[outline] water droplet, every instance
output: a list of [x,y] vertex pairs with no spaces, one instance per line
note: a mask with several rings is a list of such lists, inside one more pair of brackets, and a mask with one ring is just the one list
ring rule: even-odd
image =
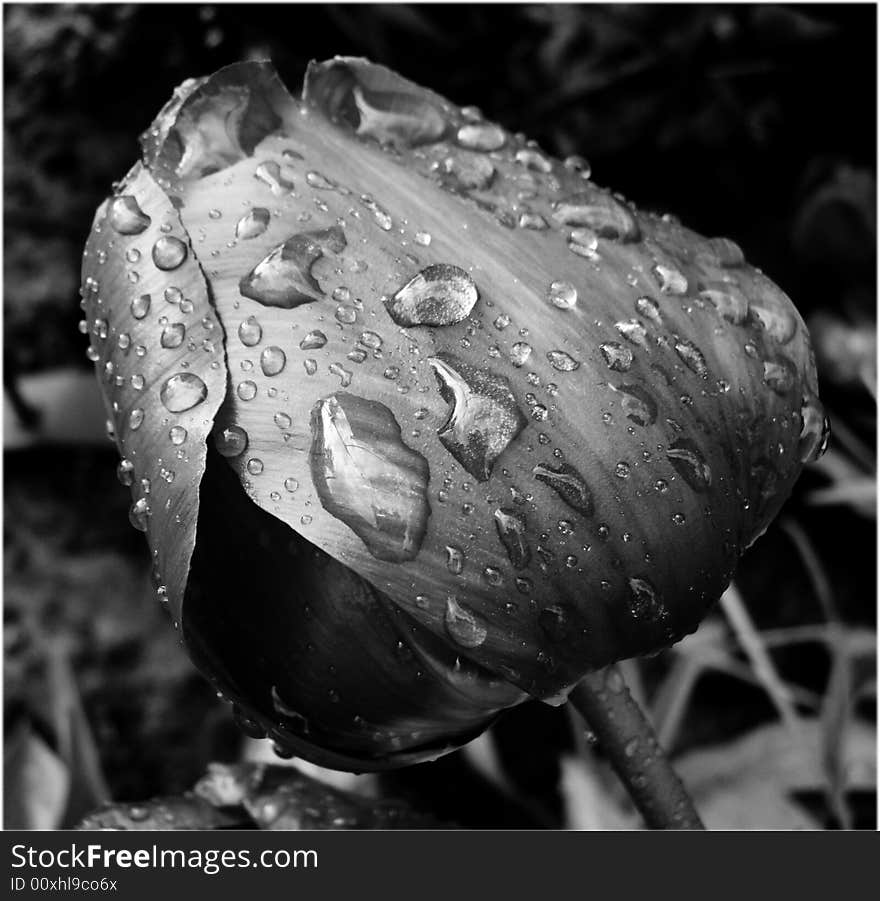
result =
[[527,211],[520,214],[518,221],[518,225],[520,228],[539,231],[545,230],[549,227],[547,222],[542,215],[531,211]]
[[257,393],[257,384],[251,380],[246,380],[239,383],[236,390],[237,396],[243,401],[248,401],[253,400]]
[[554,466],[542,463],[535,466],[533,470],[536,479],[550,486],[562,499],[570,507],[585,517],[591,516],[593,512],[592,496],[585,480],[577,470],[569,464],[564,463]]
[[307,375],[312,376],[317,372],[317,361],[313,359],[307,359],[303,361],[303,366],[305,370]]
[[324,293],[311,273],[312,266],[327,252],[340,253],[347,245],[344,231],[338,225],[327,229],[300,233],[291,237],[275,248],[240,281],[239,288],[241,294],[266,306],[292,309],[302,304],[320,300]]
[[530,170],[546,174],[552,173],[553,168],[552,163],[548,158],[538,151],[532,148],[522,148],[515,153],[515,161]]
[[445,628],[452,640],[462,647],[470,649],[478,647],[484,643],[488,634],[487,628],[469,608],[459,603],[455,597],[449,596],[447,600],[444,621]]
[[777,394],[781,396],[787,395],[794,387],[797,377],[797,372],[793,363],[785,357],[779,357],[779,359],[764,361],[763,366],[763,382]]
[[815,395],[809,394],[803,400],[801,411],[802,426],[799,443],[799,455],[802,463],[809,463],[819,459],[826,451],[830,435],[830,424],[821,401]]
[[182,344],[185,338],[186,330],[183,323],[173,323],[166,326],[161,333],[160,343],[163,348],[170,349],[178,347]]
[[507,328],[510,324],[511,320],[509,316],[505,314],[501,314],[493,321],[493,325],[498,331],[502,331]]
[[676,512],[670,517],[672,522],[677,525],[681,526],[686,523],[686,518],[683,514]]
[[432,236],[426,232],[419,231],[415,233],[414,238],[415,243],[421,246],[429,246],[432,240]]
[[601,259],[598,252],[599,240],[599,236],[591,228],[579,228],[571,231],[568,240],[568,249],[577,255],[589,259],[594,260]]
[[357,320],[357,311],[354,307],[346,305],[340,305],[335,312],[335,317],[341,324],[354,324]]
[[448,418],[437,434],[441,442],[463,468],[480,481],[487,481],[495,462],[526,425],[527,421],[518,406],[507,380],[485,369],[478,369],[462,362],[451,354],[441,353],[427,361],[434,369],[442,399],[453,405]]
[[310,171],[306,173],[306,182],[311,187],[320,190],[334,190],[338,187],[337,184],[319,172],[315,171]]
[[284,482],[284,486],[287,491],[293,493],[299,488],[299,484],[298,480],[292,477],[287,477]]
[[134,476],[134,465],[130,460],[123,458],[118,465],[116,471],[118,480],[123,486],[128,487],[133,484]]
[[501,585],[503,581],[503,578],[500,570],[495,567],[488,566],[484,568],[482,575],[484,579],[490,586],[497,587]]
[[640,296],[635,302],[635,308],[637,313],[645,318],[649,319],[658,326],[662,324],[662,318],[659,306],[656,301],[647,296]]
[[749,312],[749,305],[747,299],[733,286],[725,285],[723,289],[708,287],[700,292],[700,298],[710,303],[721,317],[735,325],[741,325],[746,322]]
[[425,458],[402,442],[400,427],[389,407],[347,393],[320,400],[313,409],[311,423],[313,437],[310,458],[313,481],[323,507],[354,531],[376,558],[396,562],[414,559],[420,550],[430,513],[427,495],[429,472]]
[[606,342],[599,346],[607,366],[614,371],[621,372],[625,372],[629,370],[634,359],[633,352],[619,343],[615,342]]
[[261,475],[265,467],[263,461],[258,458],[252,458],[247,461],[246,466],[247,472],[252,475]]
[[620,403],[625,416],[637,425],[644,426],[651,426],[656,420],[658,409],[657,404],[653,398],[645,389],[638,385],[627,384],[618,386],[609,386],[615,391],[622,395]]
[[463,551],[458,547],[451,545],[447,545],[445,549],[447,556],[446,566],[449,571],[456,575],[460,574],[463,570],[465,559]]
[[321,330],[312,330],[300,341],[299,348],[305,350],[318,349],[325,346],[327,342],[327,337]]
[[131,301],[130,308],[133,317],[138,320],[144,319],[150,310],[151,302],[151,294],[144,294],[135,298]]
[[651,269],[662,294],[683,295],[687,293],[688,287],[688,281],[681,271],[673,267],[661,264],[657,264]]
[[169,431],[169,438],[172,444],[176,446],[182,445],[186,441],[188,433],[185,427],[179,426],[173,426]]
[[182,372],[174,375],[165,382],[160,391],[160,398],[164,406],[172,413],[179,413],[187,411],[204,401],[207,396],[207,387],[200,377],[192,373]]
[[257,237],[263,234],[267,229],[271,220],[271,216],[268,209],[260,207],[255,207],[238,221],[235,230],[236,239],[249,240]]
[[383,345],[383,338],[378,334],[371,331],[363,331],[359,338],[359,342],[371,350],[378,350]]
[[248,436],[245,430],[237,426],[233,425],[214,433],[214,443],[217,450],[223,457],[230,458],[236,457],[242,454],[246,449],[248,445]]
[[142,233],[151,223],[151,218],[142,211],[135,197],[131,195],[122,195],[113,199],[109,204],[108,217],[111,227],[119,233],[125,235],[134,235]]
[[420,325],[437,326],[451,325],[460,322],[470,314],[479,296],[477,288],[473,280],[465,270],[451,264],[435,264],[424,269],[393,296],[385,301],[386,309],[396,324],[407,327]]
[[563,166],[567,169],[578,174],[585,180],[590,178],[591,174],[591,165],[583,156],[575,155],[570,155],[564,159]]
[[260,359],[261,368],[265,376],[272,377],[278,375],[284,370],[286,363],[286,356],[283,350],[277,346],[271,346],[263,349]]
[[148,521],[151,511],[148,503],[145,498],[141,498],[132,504],[129,510],[129,519],[132,526],[142,532],[146,532]]
[[379,228],[385,231],[390,231],[393,226],[393,220],[389,213],[369,195],[361,195],[360,202],[371,212],[373,220]]
[[579,368],[580,363],[565,352],[558,350],[552,350],[547,353],[547,358],[553,368],[559,371],[570,372]]
[[697,446],[687,438],[679,438],[667,447],[666,455],[672,465],[690,487],[699,492],[707,492],[712,482],[711,469]]
[[239,339],[244,346],[252,347],[260,343],[262,339],[262,327],[254,316],[251,316],[240,323],[238,330]]
[[133,408],[129,415],[128,423],[131,430],[138,430],[141,426],[144,420],[145,416],[144,410],[140,408]]
[[709,370],[704,357],[702,353],[698,347],[690,341],[683,339],[677,339],[674,345],[675,350],[678,355],[690,370],[701,378],[707,378],[709,374]]
[[294,187],[293,182],[284,177],[277,162],[273,161],[264,161],[257,166],[254,174],[255,178],[267,185],[275,196],[281,196],[292,192]]
[[188,253],[187,245],[181,240],[173,236],[163,235],[154,244],[151,252],[153,261],[157,268],[164,271],[174,270],[184,263]]
[[136,248],[130,248],[125,255],[126,260],[131,263],[136,263],[140,260],[141,256],[140,251]]
[[481,122],[462,126],[458,131],[456,137],[460,146],[472,150],[487,152],[498,150],[506,144],[506,136],[504,130],[497,125],[490,123]]
[[655,622],[668,616],[667,612],[656,589],[648,579],[635,577],[628,580],[631,594],[630,605],[630,612],[634,619],[645,622]]
[[508,508],[498,508],[494,513],[496,528],[499,538],[507,553],[509,560],[514,568],[520,570],[528,566],[531,559],[531,551],[526,538],[526,521],[524,516],[517,512]]
[[722,237],[716,237],[708,240],[706,243],[709,250],[716,258],[719,265],[725,268],[735,268],[744,265],[745,259],[742,249],[735,242],[728,238]]
[[577,290],[571,283],[563,281],[555,281],[550,284],[547,297],[548,301],[557,308],[565,310],[573,308],[576,304],[578,296]]
[[329,372],[339,377],[341,387],[345,388],[349,386],[353,378],[353,374],[351,371],[347,370],[339,363],[333,361],[328,367]]
[[627,242],[637,241],[641,234],[637,221],[630,210],[610,195],[592,192],[588,194],[579,194],[567,200],[555,203],[553,217],[562,224],[573,226],[584,226],[590,228],[602,238]]
[[626,321],[622,321],[615,323],[615,328],[622,337],[629,342],[639,347],[646,348],[648,343],[647,338],[647,330],[638,320],[633,319]]
[[519,368],[523,366],[527,361],[532,353],[532,349],[531,345],[525,342],[517,342],[510,348],[509,357],[510,361],[513,366]]

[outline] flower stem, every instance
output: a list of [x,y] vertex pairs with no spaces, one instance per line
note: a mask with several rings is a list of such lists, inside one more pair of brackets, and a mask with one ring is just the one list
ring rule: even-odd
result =
[[617,667],[611,666],[586,676],[570,693],[569,700],[594,733],[613,768],[623,782],[649,828],[662,829],[704,829],[703,825],[690,797],[658,743],[652,727],[639,706],[633,699]]

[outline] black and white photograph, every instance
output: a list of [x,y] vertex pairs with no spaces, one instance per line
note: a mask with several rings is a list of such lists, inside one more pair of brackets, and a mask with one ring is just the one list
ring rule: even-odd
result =
[[256,832],[330,830],[785,831],[876,830],[877,10],[873,3],[795,4],[242,4],[3,4],[3,623],[3,825],[9,830],[155,832]]

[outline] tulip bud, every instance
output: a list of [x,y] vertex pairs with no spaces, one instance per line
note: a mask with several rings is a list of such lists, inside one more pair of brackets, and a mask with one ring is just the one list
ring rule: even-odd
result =
[[143,138],[144,156],[97,214],[84,256],[84,297],[96,365],[123,462],[119,474],[133,492],[132,520],[147,533],[160,589],[197,663],[240,708],[242,722],[305,757],[340,768],[381,768],[433,757],[476,736],[500,710],[532,697],[560,703],[585,673],[619,659],[655,651],[692,632],[728,583],[740,554],[772,521],[805,463],[821,452],[827,432],[807,330],[789,299],[726,239],[704,239],[665,216],[648,215],[593,183],[579,157],[561,163],[479,115],[363,60],[338,58],[309,68],[301,101],[290,97],[267,64],[245,63],[181,86]]

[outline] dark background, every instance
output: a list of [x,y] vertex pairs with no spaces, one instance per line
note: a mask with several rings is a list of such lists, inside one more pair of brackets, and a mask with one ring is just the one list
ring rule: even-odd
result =
[[[38,744],[59,761],[72,786],[59,821],[75,820],[102,791],[125,801],[178,792],[191,785],[211,759],[238,760],[242,747],[226,713],[184,658],[149,596],[146,545],[126,523],[127,494],[114,480],[115,453],[98,433],[58,436],[24,428],[46,398],[39,377],[52,369],[69,388],[87,367],[78,322],[79,261],[94,209],[138,157],[137,137],[181,81],[243,58],[271,58],[291,91],[297,90],[308,61],[343,54],[366,56],[541,142],[554,155],[580,153],[590,160],[596,182],[622,192],[640,206],[674,214],[698,232],[728,235],[792,297],[813,331],[823,398],[832,416],[835,438],[825,459],[805,473],[780,520],[748,554],[736,578],[755,626],[778,637],[766,642],[781,678],[794,687],[798,713],[817,724],[823,768],[805,788],[785,786],[785,797],[821,825],[871,825],[872,793],[842,788],[839,733],[851,721],[873,729],[875,641],[876,149],[876,9],[870,5],[749,6],[385,5],[11,5],[4,6],[4,379],[6,390],[5,513],[6,735],[29,767]],[[560,756],[573,753],[566,712],[528,704],[494,730],[496,758],[481,767],[462,755],[387,778],[381,787],[444,819],[480,826],[560,824],[565,808],[590,803],[589,780],[613,795],[602,767],[560,780]],[[700,632],[719,636],[713,665],[701,665],[672,750],[728,747],[779,720],[770,691],[719,615]],[[640,664],[633,675],[656,706],[680,660],[697,659],[680,650]]]

